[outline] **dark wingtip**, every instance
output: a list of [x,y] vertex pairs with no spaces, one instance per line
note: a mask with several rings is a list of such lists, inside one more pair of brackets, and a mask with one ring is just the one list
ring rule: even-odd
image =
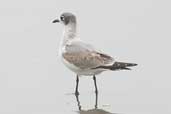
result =
[[121,69],[125,70],[132,70],[132,69],[125,67]]
[[139,64],[133,63],[132,66],[137,66]]

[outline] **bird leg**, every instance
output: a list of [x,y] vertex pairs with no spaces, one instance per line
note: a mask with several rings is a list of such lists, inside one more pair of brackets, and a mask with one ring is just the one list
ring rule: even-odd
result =
[[96,78],[94,74],[93,77],[95,88],[95,92],[97,95],[98,91],[96,82]]
[[98,107],[98,93],[96,91],[95,95],[96,94],[95,107],[96,110]]
[[78,75],[77,74],[76,83],[75,95],[79,95],[78,89],[79,79]]
[[79,95],[76,95],[75,93],[76,98],[79,111],[81,111],[81,105],[79,99]]

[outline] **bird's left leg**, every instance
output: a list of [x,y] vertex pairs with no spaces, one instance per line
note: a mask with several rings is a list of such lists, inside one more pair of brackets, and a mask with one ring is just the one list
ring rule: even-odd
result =
[[79,80],[79,76],[77,74],[76,80],[76,84],[75,95],[79,95],[78,88]]

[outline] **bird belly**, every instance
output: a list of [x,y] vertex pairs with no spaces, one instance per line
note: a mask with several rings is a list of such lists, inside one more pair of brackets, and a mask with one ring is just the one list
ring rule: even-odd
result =
[[88,76],[97,75],[106,70],[104,69],[82,69],[78,67],[73,64],[69,63],[68,61],[63,58],[62,59],[62,60],[65,66],[70,69],[70,70],[74,72],[78,75],[81,76],[81,75]]

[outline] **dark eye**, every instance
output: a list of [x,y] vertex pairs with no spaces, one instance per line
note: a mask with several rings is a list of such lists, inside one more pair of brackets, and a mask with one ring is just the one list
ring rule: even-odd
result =
[[65,20],[64,16],[62,16],[60,17],[61,21],[64,21]]

